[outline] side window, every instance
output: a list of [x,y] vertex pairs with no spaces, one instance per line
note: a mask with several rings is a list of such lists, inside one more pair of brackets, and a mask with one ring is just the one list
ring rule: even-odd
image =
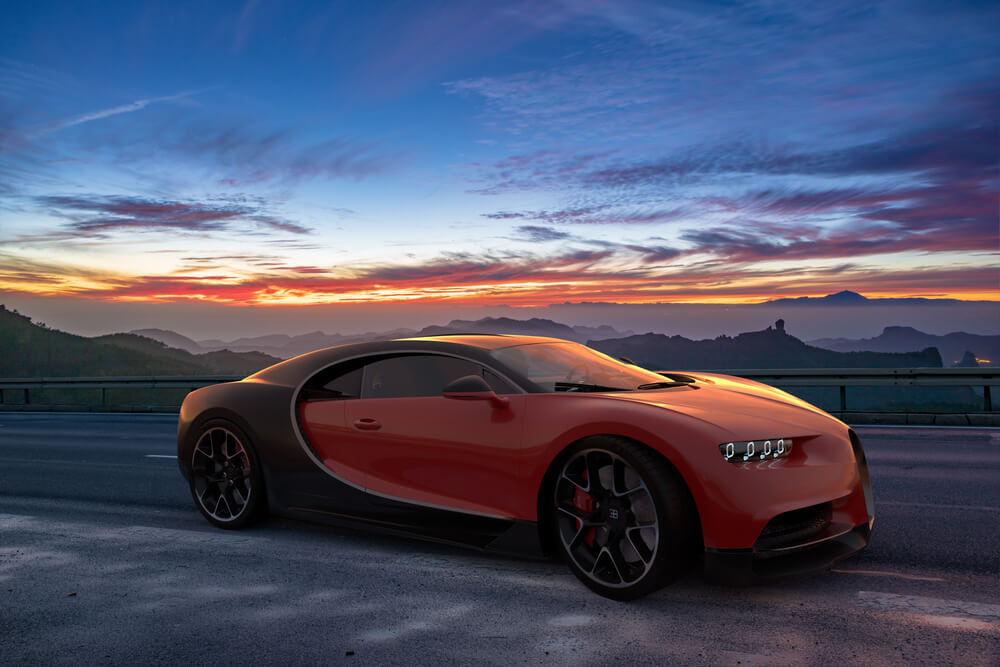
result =
[[484,378],[496,394],[507,394],[518,393],[516,389],[509,383],[491,371],[485,368],[481,370]]
[[300,399],[309,401],[316,400],[332,400],[355,399],[360,397],[363,369],[361,360],[353,360],[325,370],[310,380],[303,389]]
[[360,398],[363,367],[357,367],[333,378],[322,386],[324,390],[338,395],[342,398]]
[[389,357],[378,360],[365,366],[363,379],[362,398],[384,398],[434,396],[439,396],[447,385],[455,379],[469,375],[477,375],[484,376],[488,383],[499,393],[512,393],[512,389],[501,379],[474,362],[452,357],[428,354]]

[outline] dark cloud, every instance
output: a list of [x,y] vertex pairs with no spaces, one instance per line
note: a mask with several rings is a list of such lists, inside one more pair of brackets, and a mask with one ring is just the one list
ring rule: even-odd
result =
[[565,272],[574,275],[590,275],[596,278],[615,275],[602,270],[594,270],[594,264],[615,257],[615,250],[575,250],[552,256],[506,254],[502,256],[456,253],[415,265],[385,265],[365,270],[358,274],[361,279],[375,283],[402,283],[406,284],[445,281],[452,284],[485,283],[501,283],[511,281],[545,281],[558,280]]
[[[749,194],[739,199],[713,199],[711,205],[734,214],[738,225],[685,231],[681,237],[694,245],[694,252],[703,251],[750,260],[775,256],[812,257],[839,257],[857,254],[888,253],[907,251],[954,251],[997,250],[1000,191],[990,178],[941,183],[933,186],[883,187],[832,189],[811,192],[798,190],[782,191],[774,189]],[[838,216],[843,222],[836,226],[822,226],[803,221],[812,215]],[[800,222],[779,223],[752,219],[769,213]]]
[[998,161],[996,148],[1000,135],[997,127],[959,127],[949,126],[894,134],[886,139],[833,150],[827,149],[808,150],[791,146],[757,146],[750,144],[723,144],[701,147],[659,160],[632,163],[616,162],[582,175],[582,184],[589,187],[625,188],[670,185],[680,181],[703,180],[726,174],[750,174],[780,176],[850,176],[904,174],[923,174],[938,180],[977,177],[996,172]]
[[512,220],[516,219],[551,224],[651,224],[664,222],[683,217],[688,212],[681,208],[645,210],[636,210],[632,208],[615,208],[611,204],[574,207],[556,210],[524,211],[505,211],[483,214],[483,217],[500,220]]
[[518,226],[517,231],[530,242],[544,242],[570,239],[572,235],[567,232],[556,230],[549,227],[530,225]]
[[667,246],[644,246],[633,244],[625,244],[624,248],[639,255],[644,262],[662,262],[671,260],[683,254],[681,250]]
[[262,212],[258,205],[242,200],[223,202],[218,201],[202,202],[159,200],[135,197],[86,195],[88,196],[43,196],[35,198],[36,205],[52,214],[69,219],[66,230],[80,236],[98,236],[115,231],[142,231],[213,232],[229,229],[238,224],[245,229],[247,225],[293,234],[307,234],[310,230],[302,225]]

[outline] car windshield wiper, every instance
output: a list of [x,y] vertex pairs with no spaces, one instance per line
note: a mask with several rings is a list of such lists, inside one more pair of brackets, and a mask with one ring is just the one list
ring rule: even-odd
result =
[[647,390],[691,385],[697,382],[695,378],[685,375],[660,373],[671,380],[665,381],[646,383],[638,386],[637,390]]
[[598,392],[621,391],[628,391],[627,389],[618,387],[613,387],[594,384],[570,382],[554,382],[554,391],[559,392]]

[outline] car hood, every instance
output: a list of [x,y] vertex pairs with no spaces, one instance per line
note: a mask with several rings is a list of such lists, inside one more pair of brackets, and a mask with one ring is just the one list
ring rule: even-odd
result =
[[642,403],[702,421],[728,432],[732,438],[745,439],[770,438],[812,434],[828,431],[833,427],[845,428],[844,424],[829,414],[805,401],[774,387],[737,377],[715,374],[684,372],[698,381],[689,386],[616,394],[615,398]]

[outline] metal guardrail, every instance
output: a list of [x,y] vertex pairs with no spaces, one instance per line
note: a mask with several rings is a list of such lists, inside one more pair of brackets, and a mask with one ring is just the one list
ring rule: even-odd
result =
[[[835,386],[840,388],[840,411],[847,411],[846,387],[937,386],[955,386],[982,387],[984,392],[984,412],[992,412],[991,386],[1000,385],[1000,368],[903,368],[881,369],[850,368],[846,369],[737,369],[718,372],[754,380],[767,384],[788,387],[812,387]],[[211,376],[158,376],[100,377],[0,378],[0,404],[4,403],[5,391],[23,391],[23,404],[30,404],[30,391],[49,389],[102,389],[102,405],[106,404],[106,389],[141,388],[186,388],[190,390],[200,387],[225,382],[240,380],[244,376],[232,375]]]
[[107,389],[115,389],[134,388],[139,389],[162,388],[176,388],[192,390],[205,386],[243,379],[243,375],[220,375],[216,376],[154,376],[94,377],[0,378],[0,404],[5,404],[5,391],[23,391],[23,404],[30,405],[30,390],[59,389],[101,389],[102,405],[107,405]]
[[840,412],[847,412],[846,387],[937,386],[953,386],[982,387],[984,394],[984,412],[992,412],[991,386],[1000,385],[1000,368],[910,368],[876,369],[746,369],[725,371],[725,373],[773,385],[805,387],[838,386],[840,390]]

